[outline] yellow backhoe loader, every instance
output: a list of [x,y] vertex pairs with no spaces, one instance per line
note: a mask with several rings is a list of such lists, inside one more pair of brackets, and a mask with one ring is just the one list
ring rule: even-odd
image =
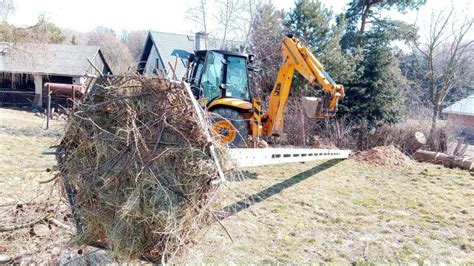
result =
[[323,96],[319,98],[305,98],[303,103],[307,116],[314,118],[325,118],[333,116],[337,110],[338,100],[345,95],[343,85],[337,85],[324,70],[323,66],[308,48],[304,47],[300,41],[293,35],[287,35],[282,42],[281,51],[284,60],[278,72],[277,79],[269,97],[267,113],[262,111],[261,99],[252,97],[249,85],[249,71],[253,70],[254,56],[223,50],[209,50],[197,51],[188,58],[188,66],[185,81],[189,83],[194,95],[202,106],[213,113],[213,128],[221,135],[221,141],[233,147],[256,147],[262,137],[277,136],[283,134],[284,117],[293,78],[295,71],[305,78],[309,84],[322,89]]

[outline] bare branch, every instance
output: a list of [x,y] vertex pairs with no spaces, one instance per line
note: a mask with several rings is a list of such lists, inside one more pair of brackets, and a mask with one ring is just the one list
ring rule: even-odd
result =
[[416,57],[417,66],[421,69],[420,73],[427,82],[433,110],[432,125],[429,141],[435,131],[437,121],[442,105],[450,91],[457,87],[467,84],[472,81],[472,70],[465,70],[473,63],[472,55],[474,48],[474,40],[467,39],[468,33],[471,29],[474,22],[472,18],[465,17],[463,21],[456,18],[453,6],[446,16],[444,11],[436,13],[432,11],[429,35],[423,44],[419,39],[413,42],[414,53]]

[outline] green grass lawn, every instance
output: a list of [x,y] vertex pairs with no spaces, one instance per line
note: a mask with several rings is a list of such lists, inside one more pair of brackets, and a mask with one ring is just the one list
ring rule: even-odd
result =
[[[474,177],[465,171],[424,164],[420,164],[417,169],[391,169],[360,164],[349,160],[281,165],[244,169],[243,176],[236,181],[227,182],[222,190],[222,211],[216,213],[232,239],[218,222],[213,223],[195,246],[190,249],[184,257],[176,258],[176,262],[241,263],[305,263],[312,262],[373,263],[420,263],[427,262],[474,263]],[[5,109],[0,109],[0,203],[42,201],[58,202],[59,191],[53,189],[53,183],[40,184],[53,176],[45,170],[55,165],[54,156],[41,154],[50,146],[58,142],[64,122],[53,121],[52,129],[44,130],[45,120],[30,113]],[[41,251],[50,255],[50,248],[45,244]],[[29,242],[16,243],[17,247],[27,246]],[[23,235],[29,236],[27,228]]]
[[420,165],[419,169],[389,169],[364,165],[347,160],[273,166],[247,169],[245,178],[240,182],[231,182],[226,185],[223,203],[231,214],[220,221],[232,237],[232,241],[218,223],[214,224],[197,247],[193,248],[184,260],[209,262],[262,263],[306,263],[311,262],[376,263],[388,262],[393,263],[408,262],[412,263],[433,262],[474,262],[474,178],[466,171],[448,169],[430,165]]

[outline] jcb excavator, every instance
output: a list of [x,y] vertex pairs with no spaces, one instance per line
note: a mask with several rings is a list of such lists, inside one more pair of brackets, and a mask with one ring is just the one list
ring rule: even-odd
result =
[[262,137],[278,136],[283,133],[284,116],[295,70],[306,79],[310,85],[319,86],[324,94],[321,98],[304,98],[305,113],[311,118],[325,118],[333,116],[337,110],[338,100],[345,95],[343,85],[337,85],[324,70],[323,66],[308,48],[304,47],[294,35],[287,35],[282,42],[281,51],[284,60],[278,72],[277,79],[269,97],[267,113],[262,111],[261,99],[252,97],[249,85],[249,71],[256,69],[252,66],[255,56],[221,50],[209,50],[197,51],[188,58],[188,67],[185,79],[190,85],[194,95],[203,107],[213,113],[213,129],[221,135],[221,141],[233,147],[256,147]]

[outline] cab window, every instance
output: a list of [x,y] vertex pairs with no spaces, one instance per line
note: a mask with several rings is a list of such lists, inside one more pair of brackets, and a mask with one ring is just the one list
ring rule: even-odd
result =
[[201,85],[203,88],[204,93],[204,97],[211,100],[221,95],[221,90],[219,87],[221,83],[221,79],[223,67],[223,55],[215,52],[209,51],[207,57],[207,62],[205,67],[205,71],[202,77],[201,81]]
[[227,68],[226,83],[227,87],[226,92],[226,96],[244,99],[249,100],[250,96],[248,88],[248,75],[247,71],[246,58],[241,57],[230,56],[226,58],[228,63]]
[[195,64],[193,68],[191,76],[189,81],[191,86],[192,91],[195,98],[198,99],[202,97],[201,88],[199,85],[199,80],[201,77],[202,72],[204,64],[204,60],[200,59],[195,63]]
[[190,82],[191,84],[195,85],[199,83],[199,79],[201,76],[202,71],[204,63],[205,62],[201,59],[200,58],[194,67],[194,75],[191,76],[195,77],[191,79]]

